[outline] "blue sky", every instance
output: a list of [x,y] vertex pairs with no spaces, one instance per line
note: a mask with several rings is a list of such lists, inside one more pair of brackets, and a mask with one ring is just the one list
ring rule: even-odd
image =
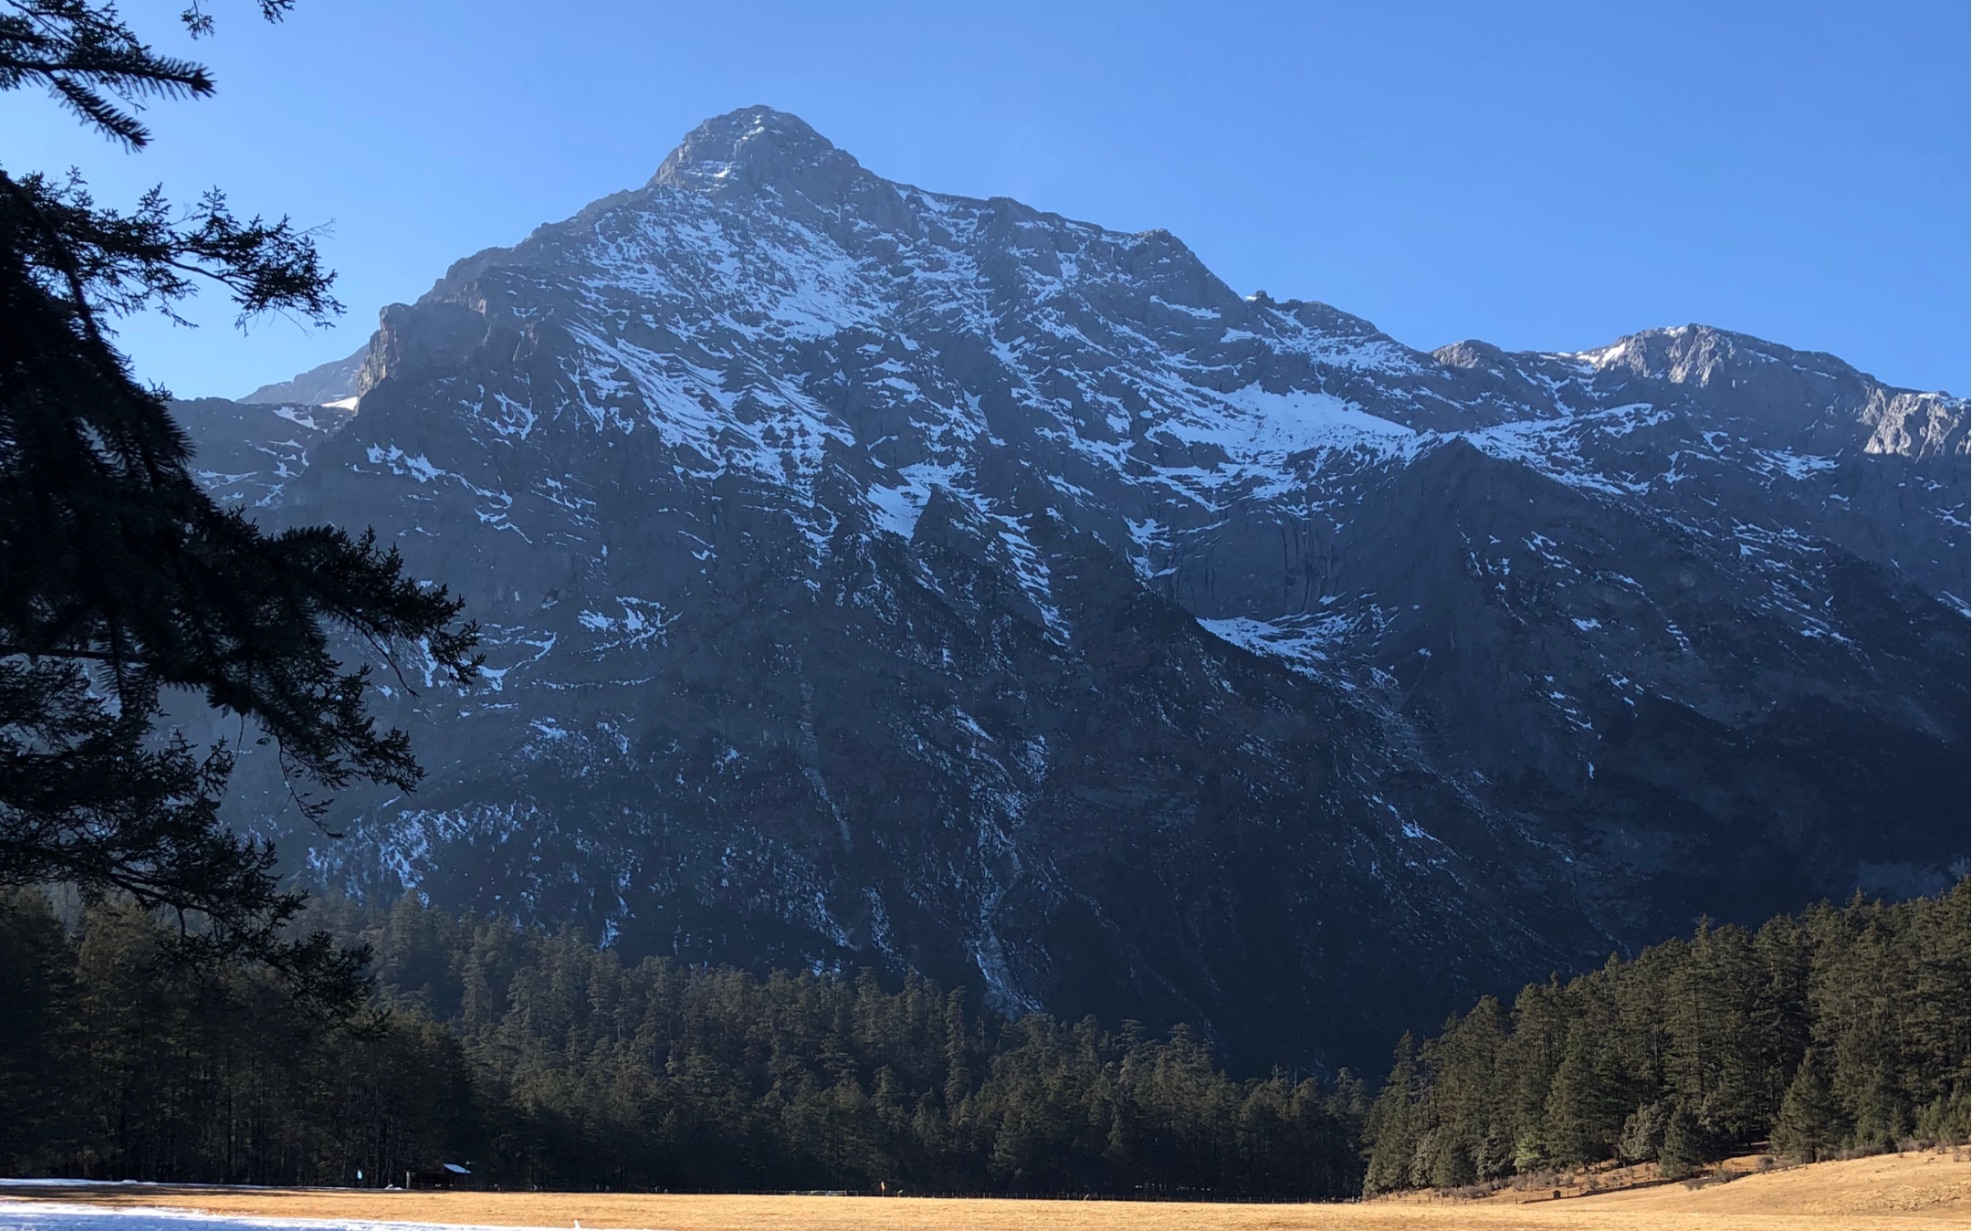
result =
[[[9,170],[80,166],[105,202],[124,202],[155,181],[183,199],[217,183],[242,207],[334,227],[324,245],[350,312],[332,333],[267,320],[242,337],[212,294],[194,332],[133,320],[121,334],[141,373],[183,395],[238,393],[357,348],[384,303],[419,296],[451,261],[646,179],[685,131],[712,114],[759,102],[797,113],[879,174],[941,191],[1008,196],[1117,229],[1169,228],[1236,289],[1328,301],[1421,348],[1473,336],[1515,349],[1585,349],[1642,327],[1700,321],[1838,355],[1892,383],[1965,393],[1968,381],[1967,6],[1955,2],[1569,3],[1025,4],[508,3],[503,0],[303,0],[285,25],[265,27],[243,1],[216,4],[220,33],[190,48],[216,70],[216,99],[154,106],[155,146],[133,157],[88,134],[38,94],[0,97],[0,132]],[[183,45],[163,1],[125,5],[171,50]]]

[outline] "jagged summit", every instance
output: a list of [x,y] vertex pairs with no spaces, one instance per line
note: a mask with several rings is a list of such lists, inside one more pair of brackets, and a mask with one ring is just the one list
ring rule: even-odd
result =
[[[1758,919],[1824,895],[1920,888],[1963,854],[1967,574],[1963,402],[1889,389],[1833,360],[1711,330],[1649,331],[1585,355],[1512,353],[1474,341],[1423,354],[1324,304],[1237,295],[1169,234],[1123,234],[1007,201],[944,195],[883,180],[786,113],[753,107],[701,124],[648,184],[458,264],[418,304],[385,309],[354,418],[272,409],[188,411],[231,447],[201,446],[210,487],[275,522],[373,525],[419,575],[453,582],[486,633],[486,686],[389,695],[385,719],[418,730],[429,776],[415,797],[346,796],[331,819],[345,842],[298,831],[318,880],[388,897],[414,886],[449,907],[584,926],[637,952],[782,965],[873,965],[969,980],[1001,1006],[1199,1024],[1248,1057],[1364,1060],[1463,1001],[1682,927],[1695,914]],[[249,752],[236,802],[253,821],[284,814],[278,763]]]
[[865,172],[851,155],[842,151],[797,116],[763,106],[751,106],[708,119],[691,131],[661,164],[650,183],[709,192],[739,187],[757,188],[786,182],[801,188],[819,180],[838,179]]
[[1617,367],[1653,378],[1705,386],[1717,378],[1728,378],[1759,365],[1775,363],[1798,365],[1804,360],[1818,361],[1817,366],[1853,375],[1855,371],[1832,356],[1798,352],[1753,336],[1696,323],[1647,329],[1621,337],[1611,344],[1573,355],[1601,370]]
[[1821,453],[1859,452],[1923,458],[1965,456],[1968,450],[1968,402],[1945,394],[1888,387],[1835,356],[1823,352],[1799,351],[1755,336],[1699,324],[1638,331],[1601,348],[1565,357],[1588,364],[1600,377],[1619,381],[1634,378],[1696,388],[1730,390],[1745,409],[1739,420],[1752,431]]
[[[1705,387],[1721,381],[1728,383],[1787,372],[1852,385],[1881,384],[1836,356],[1823,352],[1801,351],[1753,335],[1698,323],[1647,329],[1623,336],[1609,345],[1565,356],[1588,363],[1599,371],[1622,371],[1654,379]],[[1950,400],[1949,394],[1926,395]],[[1918,392],[1913,390],[1887,390],[1891,392]]]

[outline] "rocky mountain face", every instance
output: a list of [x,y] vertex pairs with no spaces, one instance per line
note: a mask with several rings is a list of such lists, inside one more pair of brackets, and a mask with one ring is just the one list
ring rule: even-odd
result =
[[356,408],[186,404],[211,483],[267,520],[374,525],[425,576],[452,584],[487,631],[488,678],[463,696],[412,673],[383,688],[386,715],[414,732],[431,777],[414,796],[339,799],[329,841],[283,808],[270,757],[242,768],[239,819],[282,835],[313,881],[582,926],[628,950],[761,964],[865,964],[972,983],[1001,1006],[1200,1024],[1241,1064],[1379,1062],[1393,1036],[1470,998],[1678,931],[1697,914],[1752,920],[1823,895],[1929,888],[1966,864],[1967,403],[1888,387],[1836,360],[1701,326],[1648,331],[1587,354],[1508,353],[1474,341],[1423,354],[1324,304],[1235,294],[1169,233],[1119,234],[1017,204],[942,195],[880,179],[790,115],[749,108],[694,130],[647,184],[454,266],[418,304],[389,306],[362,360]]
[[358,383],[368,351],[367,344],[355,353],[343,359],[320,365],[283,382],[262,386],[239,400],[249,404],[297,404],[307,406],[343,403],[356,396]]

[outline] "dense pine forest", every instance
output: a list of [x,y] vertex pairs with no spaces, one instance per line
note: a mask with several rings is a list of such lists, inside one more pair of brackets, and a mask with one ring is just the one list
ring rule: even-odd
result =
[[1365,1128],[1368,1191],[1461,1186],[1521,1173],[1604,1161],[1657,1162],[1674,1178],[1708,1158],[1769,1140],[1776,1156],[1801,1161],[1895,1148],[1908,1140],[1965,1142],[1968,1123],[1968,888],[1964,880],[1943,896],[1890,905],[1862,901],[1775,919],[1756,931],[1711,926],[1578,978],[1525,987],[1509,1010],[1491,997],[1420,1045],[1406,1036]]
[[248,1182],[380,1184],[451,1161],[469,1162],[479,1182],[557,1188],[828,1189],[1330,1199],[1411,1186],[1450,1186],[1611,1158],[1660,1161],[1670,1173],[1763,1139],[1795,1159],[1967,1136],[1968,889],[1965,882],[1939,898],[1818,908],[1753,931],[1711,926],[1569,982],[1528,986],[1509,1010],[1490,997],[1420,1045],[1405,1037],[1388,1083],[1372,1104],[1356,1079],[1231,1078],[1192,1033],[998,1016],[921,980],[689,967],[661,958],[631,964],[580,937],[446,915],[408,897],[386,913],[330,901],[308,920],[372,951],[373,1005],[353,1017],[325,1015],[257,964],[184,966],[174,927],[113,901],[61,910],[33,891],[0,902],[0,1168],[11,1174]]
[[1011,1023],[917,979],[886,989],[875,977],[777,973],[767,977],[653,959],[631,966],[580,938],[448,917],[407,899],[383,916],[332,904],[310,918],[374,949],[379,1011],[346,1025],[318,1019],[258,969],[195,976],[173,965],[169,929],[130,908],[91,907],[71,934],[36,894],[20,894],[0,914],[0,958],[12,993],[0,1007],[0,1167],[11,1173],[283,1183],[379,1183],[465,1160],[483,1182],[559,1188],[806,1189],[1332,1197],[1360,1190],[1359,1128],[1368,1100],[1356,1081],[1229,1080],[1200,1041],[1181,1029],[1163,1037],[1029,1015]]

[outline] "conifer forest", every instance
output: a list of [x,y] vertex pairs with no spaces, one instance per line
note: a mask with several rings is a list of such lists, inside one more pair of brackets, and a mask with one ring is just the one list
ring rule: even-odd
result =
[[1775,919],[1756,931],[1710,926],[1572,980],[1528,985],[1508,1005],[1488,997],[1422,1041],[1406,1035],[1378,1089],[1352,1074],[1227,1074],[1206,1041],[1185,1030],[995,1014],[964,993],[863,974],[747,971],[624,958],[583,938],[436,912],[409,895],[385,912],[325,901],[307,921],[369,951],[373,993],[362,1009],[331,1015],[258,965],[185,966],[170,928],[139,909],[109,900],[59,909],[39,892],[15,892],[0,913],[0,952],[11,986],[0,1010],[0,1171],[102,1178],[376,1186],[459,1159],[489,1184],[563,1189],[830,1190],[1328,1200],[1410,1187],[1451,1186],[1608,1159],[1659,1162],[1670,1175],[1765,1141],[1778,1156],[1804,1160],[1966,1138],[1967,882],[1946,895],[1892,904],[1859,900]]

